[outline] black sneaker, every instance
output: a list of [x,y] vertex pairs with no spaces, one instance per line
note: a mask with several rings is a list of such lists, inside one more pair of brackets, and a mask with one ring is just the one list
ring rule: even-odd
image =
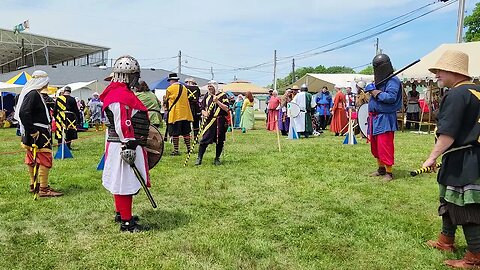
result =
[[[115,217],[114,219],[116,223],[120,223],[121,221],[121,217],[119,212],[116,212]],[[136,215],[132,215],[132,218],[135,219],[133,220],[137,222],[139,221],[139,217]]]
[[213,165],[214,164],[216,166],[221,165],[221,162],[219,158],[215,158],[214,161]]
[[135,233],[143,231],[147,230],[146,229],[135,221],[132,216],[132,219],[128,221],[121,221],[120,227],[120,231],[123,232],[128,232]]
[[178,151],[172,151],[171,154],[171,156],[180,156],[180,152]]

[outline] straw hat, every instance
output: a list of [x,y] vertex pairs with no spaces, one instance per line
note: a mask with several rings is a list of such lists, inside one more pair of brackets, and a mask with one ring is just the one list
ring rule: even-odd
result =
[[459,74],[469,77],[472,77],[468,74],[469,56],[461,51],[450,50],[446,50],[442,55],[435,65],[428,70],[436,75],[438,70],[441,70]]
[[300,90],[299,86],[297,85],[293,85],[291,88],[291,90]]

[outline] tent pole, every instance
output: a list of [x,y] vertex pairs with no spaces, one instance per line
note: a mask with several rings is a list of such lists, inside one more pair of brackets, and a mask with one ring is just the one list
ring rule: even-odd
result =
[[[429,108],[429,115],[428,134],[430,134],[431,128],[431,120],[432,108],[429,106],[428,106],[428,102],[427,104],[428,108]],[[432,97],[433,99],[432,92],[433,92],[432,89],[430,89],[430,81],[428,84],[428,88],[426,88],[431,90],[429,92],[429,102],[432,102]]]

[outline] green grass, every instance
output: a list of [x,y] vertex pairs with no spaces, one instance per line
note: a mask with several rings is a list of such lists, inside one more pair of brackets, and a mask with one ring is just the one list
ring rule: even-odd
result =
[[[396,136],[396,152],[395,181],[388,183],[365,176],[376,169],[376,161],[370,156],[369,147],[362,139],[356,146],[342,145],[343,138],[335,137],[329,133],[311,139],[289,140],[281,137],[282,151],[278,152],[276,135],[263,130],[255,130],[242,134],[237,131],[226,143],[222,166],[213,167],[214,145],[209,147],[202,166],[194,168],[193,163],[196,156],[192,156],[189,167],[183,167],[184,156],[176,157],[164,156],[159,164],[151,171],[152,185],[151,191],[159,206],[157,210],[152,209],[143,191],[134,198],[134,211],[151,230],[140,234],[120,233],[118,225],[113,222],[113,197],[101,186],[101,172],[95,169],[103,152],[103,132],[80,133],[80,140],[74,143],[74,159],[56,160],[50,176],[51,186],[66,193],[62,198],[42,198],[35,202],[27,191],[28,179],[21,149],[14,129],[1,129],[0,137],[0,268],[5,269],[449,269],[442,265],[444,259],[461,257],[466,244],[460,233],[458,238],[461,249],[455,254],[447,254],[425,247],[425,241],[436,237],[442,223],[436,213],[438,196],[435,174],[426,174],[412,178],[408,172],[420,166],[433,145],[433,136],[398,132]],[[172,145],[167,143],[165,153],[170,153]]]

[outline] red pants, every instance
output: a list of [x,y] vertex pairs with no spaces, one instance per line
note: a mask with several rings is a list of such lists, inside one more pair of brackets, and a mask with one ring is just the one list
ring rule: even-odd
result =
[[371,152],[374,157],[378,159],[387,166],[391,166],[394,165],[394,132],[390,131],[382,134],[375,135],[371,137]]
[[[53,159],[52,154],[51,152],[37,152],[37,156],[36,159],[37,163],[48,168],[51,168]],[[26,153],[24,161],[24,163],[28,165],[33,167],[34,162],[33,159],[33,154],[32,152],[27,150]]]

